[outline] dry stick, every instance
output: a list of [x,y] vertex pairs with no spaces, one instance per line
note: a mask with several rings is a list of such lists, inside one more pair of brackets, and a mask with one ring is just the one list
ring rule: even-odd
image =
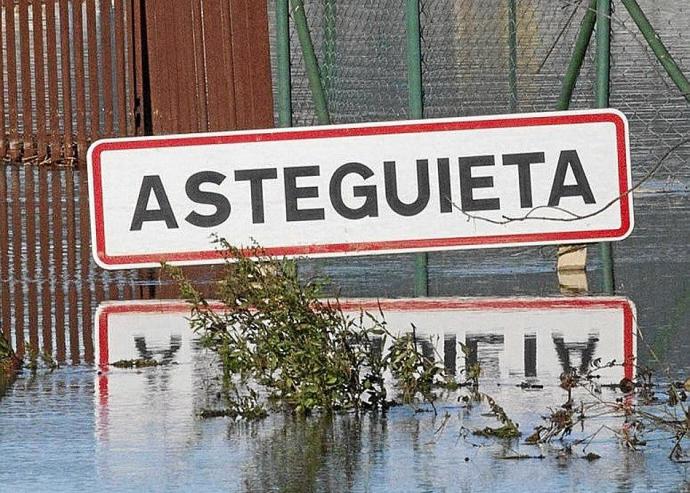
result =
[[[562,222],[571,222],[584,219],[587,219],[602,213],[619,201],[636,190],[652,177],[660,168],[668,157],[675,151],[686,144],[690,143],[690,138],[684,138],[669,149],[643,178],[632,187],[603,206],[599,209],[589,214],[581,215],[575,213],[564,208],[552,206],[538,206],[533,208],[523,216],[519,217],[502,216],[503,220],[497,220],[468,213],[460,207],[447,196],[444,198],[450,201],[453,207],[458,210],[470,220],[481,220],[492,224],[503,225],[513,222],[519,222],[529,220],[536,220]],[[532,216],[537,210],[547,209],[564,213],[572,217],[566,218],[561,218],[541,216]]]
[[[662,364],[660,359],[652,347],[647,343],[641,330],[638,328],[636,336],[637,335],[646,347],[652,357],[657,363]],[[671,389],[674,393],[676,398],[679,403],[684,416],[688,417],[688,409],[686,409],[683,403],[678,396],[674,386],[672,384],[673,379],[671,377],[670,372],[667,368],[666,376],[670,383],[671,381]],[[637,320],[634,321],[637,323]]]
[[[655,425],[657,430],[665,429],[676,434],[676,441],[669,455],[669,459],[679,462],[686,462],[678,459],[674,459],[673,454],[681,450],[680,444],[687,435],[689,422],[687,418],[688,414],[678,395],[676,396],[681,408],[683,419],[679,419],[678,415],[675,411],[672,413],[667,404],[663,410],[667,416],[666,420],[661,416],[637,409],[634,412],[634,416],[647,421]],[[589,392],[592,397],[602,405],[611,408],[612,412],[620,411],[620,404],[616,403],[606,402],[593,392],[588,386],[582,386]],[[587,418],[591,418],[605,415],[611,413],[600,413],[602,414],[586,416],[585,418],[576,420],[573,424],[582,421]],[[659,358],[654,353],[653,349],[647,345],[648,349],[656,361],[660,362]],[[605,425],[603,425],[617,436],[621,436],[620,432],[616,431]],[[671,391],[676,392],[675,387],[671,386]],[[639,330],[638,334],[644,341]]]
[[601,425],[595,432],[584,438],[579,440],[577,440],[573,443],[576,445],[582,445],[584,442],[585,444],[582,450],[584,454],[584,452],[591,444],[593,440],[603,429],[607,428],[607,426],[605,425]]

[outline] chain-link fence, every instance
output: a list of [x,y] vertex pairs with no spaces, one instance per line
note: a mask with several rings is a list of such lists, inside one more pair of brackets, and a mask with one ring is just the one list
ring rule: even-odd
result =
[[[420,6],[424,109],[425,118],[554,110],[581,21],[590,2],[583,0],[422,0]],[[306,0],[305,8],[333,123],[403,119],[407,117],[407,91],[404,0]],[[662,68],[622,4],[614,1],[611,22],[612,33],[611,106],[622,110],[630,119],[634,179],[639,180],[657,165],[660,158],[690,132],[690,105]],[[690,72],[690,45],[687,33],[690,27],[690,3],[673,0],[643,0],[640,5],[675,59],[686,73]],[[299,42],[292,22],[290,34],[293,124],[299,126],[317,123]],[[690,144],[673,152],[643,188],[647,190],[686,191],[690,185]],[[594,108],[594,55],[596,42],[593,35],[571,104],[572,108]],[[511,66],[510,37],[511,7],[514,14],[517,49]],[[272,26],[272,46],[275,53],[275,31]],[[511,67],[516,77],[511,85]]]

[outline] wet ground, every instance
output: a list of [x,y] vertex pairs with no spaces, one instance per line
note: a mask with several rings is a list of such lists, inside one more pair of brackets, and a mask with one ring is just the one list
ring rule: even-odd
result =
[[[183,306],[152,301],[106,303],[90,316],[94,327],[83,327],[94,347],[79,344],[79,361],[94,361],[94,365],[66,365],[53,372],[23,373],[0,400],[0,491],[433,491],[576,491],[676,491],[688,488],[689,466],[668,459],[673,442],[666,433],[650,433],[646,445],[631,451],[614,435],[625,427],[621,413],[593,418],[566,438],[541,446],[525,445],[525,437],[567,398],[557,379],[564,366],[584,367],[598,358],[620,364],[602,371],[601,383],[615,383],[632,372],[630,361],[659,368],[664,382],[690,376],[690,276],[690,197],[682,193],[636,196],[636,229],[631,238],[615,246],[617,297],[599,297],[601,280],[596,248],[590,248],[589,291],[597,297],[563,295],[553,268],[553,248],[433,254],[429,260],[430,296],[453,299],[389,302],[384,308],[390,323],[404,328],[414,321],[428,354],[437,354],[448,371],[458,373],[475,359],[483,366],[480,390],[492,396],[520,426],[524,436],[511,442],[474,436],[471,431],[498,424],[483,405],[468,409],[454,394],[441,399],[438,416],[403,406],[382,414],[301,420],[276,414],[259,423],[237,423],[225,418],[202,420],[197,415],[201,408],[217,406],[217,373],[212,356],[196,344],[185,324]],[[397,298],[412,296],[413,257],[391,257],[301,262],[301,275],[329,274],[342,297]],[[144,370],[111,369],[98,375],[96,364],[148,354],[171,364]],[[612,403],[624,396],[619,390],[606,388],[596,397],[580,388],[575,401]],[[473,350],[467,359],[457,347],[461,341]],[[582,458],[589,451],[602,457],[591,462]],[[588,444],[575,442],[601,430]],[[516,385],[527,382],[537,388],[524,389]]]

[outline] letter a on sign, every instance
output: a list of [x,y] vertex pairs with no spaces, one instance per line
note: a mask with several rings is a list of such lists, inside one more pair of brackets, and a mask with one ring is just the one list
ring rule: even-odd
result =
[[93,144],[87,153],[93,251],[97,264],[108,269],[156,266],[163,261],[176,264],[222,263],[223,259],[210,240],[214,234],[241,248],[259,243],[270,256],[330,256],[623,240],[632,231],[633,217],[627,119],[620,111],[598,110],[378,123],[101,140]]

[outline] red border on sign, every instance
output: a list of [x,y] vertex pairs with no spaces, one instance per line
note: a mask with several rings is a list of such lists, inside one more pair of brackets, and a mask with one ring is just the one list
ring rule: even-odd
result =
[[[478,310],[567,309],[583,310],[600,308],[621,309],[624,317],[623,352],[624,358],[623,365],[625,378],[633,379],[634,373],[634,309],[632,303],[624,298],[539,298],[535,299],[523,298],[493,298],[459,299],[455,298],[433,299],[365,299],[333,300],[332,303],[338,303],[343,311],[362,310],[405,311],[463,311]],[[189,304],[179,301],[166,301],[159,303],[154,302],[111,304],[105,304],[100,308],[97,321],[99,338],[99,366],[106,371],[109,363],[108,324],[110,315],[120,313],[187,313],[191,309]],[[210,303],[211,308],[217,310],[222,309],[226,306],[218,302]]]
[[375,253],[379,251],[450,248],[477,245],[521,244],[530,243],[565,243],[577,241],[592,241],[624,237],[631,228],[629,191],[625,121],[617,112],[604,111],[595,113],[582,113],[454,121],[439,121],[381,124],[371,126],[295,129],[287,131],[265,131],[215,135],[197,135],[97,142],[90,151],[90,161],[93,183],[93,201],[95,225],[95,252],[99,261],[108,266],[160,263],[161,261],[174,262],[188,262],[219,261],[223,255],[216,249],[190,252],[165,252],[150,254],[108,256],[106,251],[103,210],[103,189],[101,167],[101,154],[108,151],[258,142],[330,138],[449,131],[601,123],[613,123],[616,129],[621,225],[618,229],[462,237],[434,238],[394,241],[322,244],[303,246],[289,246],[264,248],[265,254],[271,256],[292,256],[357,252],[362,253]]

